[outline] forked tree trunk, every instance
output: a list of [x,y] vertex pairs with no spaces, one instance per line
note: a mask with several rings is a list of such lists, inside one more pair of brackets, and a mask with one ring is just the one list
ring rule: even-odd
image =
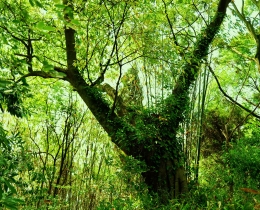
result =
[[[95,86],[88,85],[79,72],[79,70],[73,65],[76,60],[75,37],[75,33],[74,29],[68,28],[65,29],[65,34],[67,54],[67,70],[62,72],[67,74],[65,79],[71,84],[81,97],[96,118],[115,144],[128,155],[131,155],[136,158],[145,162],[147,166],[147,171],[143,173],[143,177],[151,192],[158,193],[161,201],[164,202],[171,198],[175,198],[187,191],[187,184],[184,170],[180,163],[180,158],[179,154],[180,149],[176,140],[176,135],[179,124],[183,119],[183,115],[188,102],[188,95],[191,84],[196,80],[202,59],[207,55],[209,46],[217,33],[223,21],[227,7],[231,0],[219,0],[217,11],[211,23],[202,31],[200,36],[191,53],[187,55],[188,61],[184,67],[182,73],[179,77],[176,83],[171,96],[164,102],[169,106],[165,110],[165,114],[166,121],[160,129],[157,136],[138,137],[139,133],[142,132],[142,128],[136,127],[133,123],[126,120],[122,117],[114,112],[114,109],[109,106],[104,99],[99,89]],[[155,126],[161,123],[156,120]],[[69,1],[64,0],[64,3]]]

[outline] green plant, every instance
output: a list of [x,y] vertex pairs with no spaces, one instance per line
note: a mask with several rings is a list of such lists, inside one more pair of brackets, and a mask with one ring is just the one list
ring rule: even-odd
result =
[[17,192],[16,188],[21,186],[22,182],[16,178],[20,171],[23,170],[26,163],[24,163],[25,159],[24,153],[23,142],[19,135],[19,134],[8,136],[6,132],[0,124],[0,207],[10,209],[16,209],[23,203],[23,199],[18,199]]

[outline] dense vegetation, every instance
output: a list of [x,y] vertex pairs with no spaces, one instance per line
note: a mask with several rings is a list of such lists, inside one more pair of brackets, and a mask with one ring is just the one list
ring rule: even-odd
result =
[[260,91],[259,87],[260,57],[260,1],[206,0],[149,1],[127,0],[122,1],[112,0],[28,0],[1,0],[0,5],[0,105],[1,112],[0,137],[0,209],[212,209],[260,209],[260,144],[259,119]]

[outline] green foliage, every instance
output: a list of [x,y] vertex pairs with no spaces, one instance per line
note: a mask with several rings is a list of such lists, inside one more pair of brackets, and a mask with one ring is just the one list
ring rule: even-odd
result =
[[21,117],[25,115],[25,113],[26,113],[22,104],[22,100],[25,96],[29,96],[28,91],[29,91],[28,86],[29,86],[27,83],[25,78],[24,77],[21,81],[22,83],[23,84],[19,85],[13,82],[6,80],[1,80],[0,83],[0,106],[2,113],[6,109],[9,113],[18,117]]
[[227,162],[229,165],[232,172],[233,173],[237,175],[235,182],[240,182],[250,188],[259,189],[260,187],[260,142],[259,140],[260,136],[259,127],[257,126],[253,126],[255,127],[251,135],[251,136],[240,139],[239,139],[232,144],[231,148],[226,157]]
[[[235,128],[246,122],[244,113],[229,107],[219,96],[216,86],[213,82],[210,86],[209,105],[203,124],[197,125],[188,130],[190,139],[185,137],[185,125],[179,130],[179,123],[195,122],[189,119],[188,107],[190,84],[199,73],[200,63],[213,66],[225,90],[244,105],[252,110],[258,108],[259,96],[257,67],[255,56],[259,42],[259,16],[252,13],[258,12],[258,3],[247,1],[243,7],[245,14],[239,15],[231,0],[229,18],[208,51],[208,45],[204,45],[216,27],[208,28],[209,34],[199,33],[204,28],[209,26],[219,1],[190,1],[186,0],[170,1],[139,1],[97,0],[87,1],[79,0],[69,1],[53,0],[22,0],[18,1],[2,0],[0,4],[0,77],[0,102],[2,111],[6,110],[17,117],[27,116],[18,120],[3,118],[10,130],[19,130],[25,142],[20,141],[17,135],[9,137],[4,131],[0,131],[1,139],[0,152],[0,207],[16,208],[19,203],[18,196],[26,200],[22,209],[197,209],[246,209],[253,208],[251,195],[245,196],[240,188],[259,189],[259,133],[255,132],[250,136],[245,135],[242,126],[239,132],[232,133]],[[190,145],[190,149],[186,151],[187,161],[184,165],[192,166],[194,146],[192,139],[202,134],[196,132],[201,125],[204,130],[203,150],[209,150],[204,165],[209,162],[210,170],[202,168],[202,186],[192,187],[190,193],[181,200],[173,200],[166,207],[160,204],[159,195],[152,197],[148,195],[147,187],[143,185],[142,174],[151,169],[157,173],[164,160],[171,160],[177,163],[167,168],[167,181],[174,177],[173,170],[181,165],[182,151]],[[97,88],[103,82],[117,85],[118,93],[124,100],[127,114],[122,118],[112,115],[116,120],[111,119],[109,110],[115,99],[109,102],[108,96]],[[113,140],[125,151],[152,164],[149,169],[143,161],[137,160],[132,156],[126,157],[121,150],[118,155],[114,146],[81,101],[71,90],[63,80],[68,80],[81,95],[99,120],[101,125],[112,131]],[[232,139],[231,148],[221,157],[223,142],[228,146]],[[28,94],[28,82],[33,93],[31,98]],[[207,53],[208,59],[196,60]],[[38,77],[55,78],[44,81]],[[193,54],[198,42],[201,47]],[[218,160],[219,164],[214,163],[213,157]]]
[[204,157],[206,157],[211,154],[215,153],[222,152],[223,146],[233,139],[241,138],[245,129],[243,131],[243,125],[245,125],[248,120],[245,113],[240,109],[233,105],[227,101],[224,101],[222,105],[217,104],[213,107],[208,108],[205,113],[205,118],[203,122],[203,126],[202,130],[203,134],[203,138],[201,147],[201,151]]
[[216,154],[211,155],[202,161],[200,169],[201,173],[200,185],[195,187],[190,191],[189,196],[185,199],[187,203],[198,209],[204,208],[207,209],[254,209],[254,206],[259,205],[260,197],[259,172],[260,168],[259,139],[259,131],[258,126],[253,124],[249,127],[252,131],[251,134],[239,139],[234,139],[229,148],[220,156]]
[[1,168],[0,177],[0,207],[6,209],[18,209],[19,206],[25,202],[17,195],[17,188],[22,187],[23,180],[17,178],[20,172],[24,171],[26,169],[27,159],[23,145],[24,143],[18,134],[13,135],[8,137],[7,132],[6,133],[1,124],[0,129],[0,170]]

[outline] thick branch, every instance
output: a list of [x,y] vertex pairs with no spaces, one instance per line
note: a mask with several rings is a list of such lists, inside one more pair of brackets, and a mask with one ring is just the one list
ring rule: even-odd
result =
[[218,31],[224,19],[226,13],[227,7],[230,2],[230,0],[220,0],[219,3],[217,11],[213,20],[201,34],[199,39],[195,45],[195,49],[194,50],[189,57],[191,58],[189,64],[188,61],[184,67],[183,73],[180,76],[175,86],[173,91],[173,95],[187,95],[190,85],[194,82],[197,77],[197,76],[201,62],[202,59],[207,55],[208,51],[208,49],[210,45]]
[[[47,72],[43,71],[35,71],[29,72],[29,73],[22,76],[21,78],[16,81],[16,83],[19,83],[24,78],[29,77],[36,76],[44,78],[48,78],[61,79],[65,79],[66,75],[66,71],[66,70],[59,67],[55,67],[54,70],[58,71],[56,72],[54,71]],[[57,72],[59,72],[63,73],[64,75],[65,73],[64,77],[63,75],[57,75]]]
[[173,99],[172,101],[170,97],[166,103],[170,105],[168,111],[173,117],[172,122],[176,128],[183,119],[183,114],[185,110],[188,103],[188,97],[189,89],[191,85],[197,78],[202,60],[208,53],[208,49],[210,45],[218,31],[224,19],[226,13],[227,7],[231,0],[220,0],[218,6],[216,13],[213,19],[210,23],[206,28],[206,29],[202,31],[200,37],[196,43],[195,42],[195,47],[193,51],[188,55],[186,57],[189,62],[187,61],[183,69],[183,71],[179,77],[172,92]]
[[[78,93],[90,110],[100,124],[108,134],[108,135],[112,137],[113,142],[125,152],[127,153],[128,150],[125,143],[116,137],[118,131],[122,129],[122,130],[126,128],[123,121],[113,112],[104,98],[98,87],[88,85],[74,63],[76,61],[75,36],[75,30],[71,28],[65,28],[66,49],[67,55],[67,66],[68,70],[66,71],[67,77],[65,78],[74,88]],[[64,0],[64,5],[70,6],[70,1]],[[71,21],[67,18],[66,19],[67,21]]]

